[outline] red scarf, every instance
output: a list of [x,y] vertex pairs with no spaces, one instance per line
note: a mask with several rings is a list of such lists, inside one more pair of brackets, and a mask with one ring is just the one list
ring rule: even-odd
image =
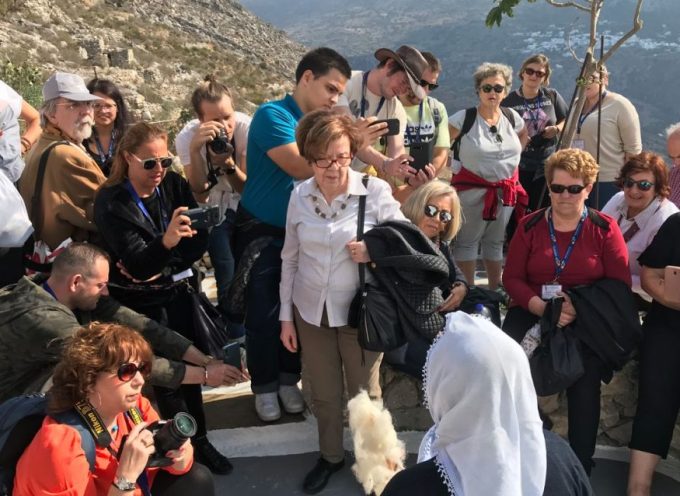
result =
[[486,188],[486,193],[484,199],[483,220],[490,221],[496,220],[498,208],[498,197],[496,190],[500,188],[502,192],[502,202],[504,206],[514,206],[517,220],[521,219],[525,215],[528,204],[528,196],[518,179],[518,169],[516,169],[511,177],[506,179],[502,179],[496,182],[490,182],[462,167],[460,172],[452,176],[451,185],[455,187],[457,191],[463,191],[478,188]]

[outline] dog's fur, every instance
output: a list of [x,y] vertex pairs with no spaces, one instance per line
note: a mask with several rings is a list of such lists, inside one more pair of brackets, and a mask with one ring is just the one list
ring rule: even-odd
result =
[[398,439],[392,421],[391,415],[380,400],[371,400],[366,391],[362,391],[348,403],[350,429],[352,434],[356,462],[351,468],[357,479],[361,483],[366,494],[374,493],[379,496],[389,481],[396,473],[404,468],[405,454],[404,442]]

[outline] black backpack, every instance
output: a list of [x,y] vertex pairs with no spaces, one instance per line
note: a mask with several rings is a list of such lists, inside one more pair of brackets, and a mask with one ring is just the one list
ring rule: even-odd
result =
[[[477,107],[467,108],[466,110],[463,124],[458,135],[453,142],[450,148],[453,152],[453,160],[460,161],[459,157],[460,145],[462,137],[470,131],[476,119],[477,113]],[[512,110],[506,107],[500,107],[503,114],[509,121],[514,130],[515,124],[515,118]]]
[[[32,394],[11,398],[0,405],[0,495],[4,496],[12,493],[17,462],[41,427],[46,414],[47,399],[44,394]],[[96,450],[95,439],[79,414],[74,409],[65,412],[50,416],[60,423],[70,426],[79,432],[81,440],[81,445],[89,464],[90,472],[94,472],[95,468]]]

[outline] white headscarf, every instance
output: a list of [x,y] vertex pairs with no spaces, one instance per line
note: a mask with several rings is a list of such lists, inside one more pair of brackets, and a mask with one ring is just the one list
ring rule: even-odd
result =
[[519,345],[488,320],[458,312],[448,314],[444,330],[429,350],[425,368],[424,392],[430,413],[435,423],[422,442],[419,462],[435,457],[440,472],[451,494],[458,496],[542,496],[546,474],[546,448],[537,406],[537,401],[527,358]]

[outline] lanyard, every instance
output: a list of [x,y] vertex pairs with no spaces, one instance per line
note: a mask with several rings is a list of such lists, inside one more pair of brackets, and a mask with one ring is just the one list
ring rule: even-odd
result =
[[406,133],[408,137],[408,145],[413,144],[418,144],[422,142],[421,135],[422,124],[423,110],[423,105],[424,101],[421,101],[419,105],[418,122],[418,126],[416,131],[415,140],[411,133],[410,126],[406,125]]
[[[158,233],[158,229],[155,222],[154,222],[145,206],[129,180],[126,180],[125,186],[129,192],[138,208],[144,216],[152,225],[154,232]],[[168,221],[167,214],[164,207],[162,196],[158,187],[156,189],[156,193],[159,203],[159,209],[161,213],[162,234],[166,231],[169,223]]]
[[549,233],[552,246],[553,255],[555,266],[555,273],[554,280],[557,281],[561,273],[564,269],[573,250],[575,244],[580,234],[587,215],[587,209],[585,206],[579,222],[572,236],[569,244],[565,252],[564,257],[560,259],[558,251],[558,246],[552,216],[552,209],[549,209],[548,216]]
[[581,133],[582,126],[588,116],[594,112],[598,107],[598,106],[605,97],[607,93],[608,92],[604,91],[601,96],[601,97],[596,104],[592,106],[592,107],[586,114],[582,114],[579,116],[577,128],[577,135]]
[[52,289],[48,284],[46,280],[42,285],[43,289],[47,292],[56,300],[58,300],[57,299],[56,295]]
[[[363,74],[362,87],[361,101],[360,112],[360,117],[364,118],[368,106],[368,102],[366,98],[367,82],[370,71],[368,71]],[[382,107],[385,102],[385,97],[381,97],[380,101],[379,101],[377,109],[374,115],[377,116],[382,108]]]
[[97,131],[93,132],[93,136],[98,152],[100,160],[100,164],[105,164],[107,160],[111,159],[113,155],[115,146],[115,132],[112,132],[111,138],[108,151],[105,155],[104,151],[96,132]]

